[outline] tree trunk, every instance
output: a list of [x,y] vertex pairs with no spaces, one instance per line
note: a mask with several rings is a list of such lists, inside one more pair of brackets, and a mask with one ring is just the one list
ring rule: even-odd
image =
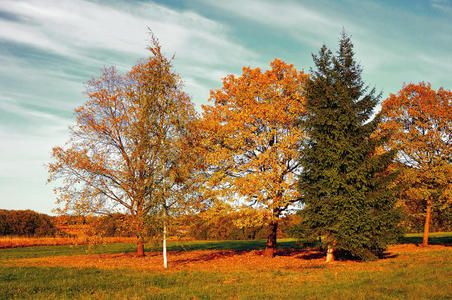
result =
[[264,256],[269,257],[274,257],[276,252],[277,244],[277,236],[278,220],[274,220],[270,222],[269,229],[270,229],[265,250],[264,252]]
[[137,241],[137,257],[143,257],[145,256],[144,251],[144,234],[143,236],[144,221],[142,207],[141,205],[137,205],[137,209],[134,222],[135,221]]
[[137,246],[137,257],[143,257],[145,256],[144,251],[144,244],[143,239],[142,237],[138,237]]
[[427,202],[426,213],[426,217],[424,227],[423,243],[421,244],[424,246],[428,246],[429,227],[430,226],[431,216],[432,205],[430,201]]
[[326,263],[329,263],[334,261],[334,251],[333,246],[332,244],[328,244],[326,259]]
[[165,269],[168,267],[167,264],[167,255],[166,238],[167,231],[166,226],[166,212],[164,212],[163,227],[163,265]]

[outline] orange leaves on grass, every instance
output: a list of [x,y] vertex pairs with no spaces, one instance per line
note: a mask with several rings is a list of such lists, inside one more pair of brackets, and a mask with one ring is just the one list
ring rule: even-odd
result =
[[[273,258],[269,258],[262,255],[262,250],[255,250],[250,252],[229,250],[194,250],[192,251],[185,251],[171,252],[168,262],[171,272],[176,272],[181,270],[198,271],[242,272],[259,271],[266,271],[282,269],[298,271],[307,268],[318,268],[319,265],[324,265],[321,258],[323,254],[316,250],[279,250],[280,256]],[[155,271],[162,271],[165,269],[160,265],[161,257],[155,252],[149,252],[144,259],[135,256],[137,255],[131,253],[82,255],[49,257],[41,258],[21,259],[14,262],[17,265],[37,265],[77,267],[81,268],[88,267],[94,267],[104,269],[126,268]]]
[[[324,253],[317,250],[283,249],[278,251],[278,255],[272,259],[262,255],[262,250],[244,251],[222,250],[200,250],[171,252],[169,259],[170,268],[166,272],[178,272],[182,270],[211,272],[218,271],[225,273],[260,272],[282,270],[296,272],[293,274],[299,274],[300,270],[328,268],[345,268],[369,271],[369,268],[381,268],[387,265],[393,266],[386,260],[365,263],[353,261],[337,261],[333,264],[324,264]],[[132,253],[80,255],[46,257],[23,259],[11,259],[7,262],[19,266],[59,266],[83,268],[88,267],[94,267],[102,269],[134,269],[150,271],[164,271],[159,253],[150,251],[146,256],[141,258]],[[428,255],[429,251],[447,251],[450,247],[436,245],[429,248],[423,248],[410,244],[390,246],[388,250],[388,258],[409,263],[413,261],[413,253],[424,253]]]

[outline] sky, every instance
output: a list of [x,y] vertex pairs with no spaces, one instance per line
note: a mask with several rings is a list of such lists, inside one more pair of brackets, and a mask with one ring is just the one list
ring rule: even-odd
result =
[[51,185],[47,184],[47,165],[51,160],[52,147],[63,145],[69,138],[68,127],[74,124],[73,110],[87,100],[84,94],[85,84],[90,78],[99,76],[102,68],[113,65],[123,72],[127,72],[139,59],[150,55],[146,47],[150,42],[149,27],[157,37],[167,57],[175,56],[173,63],[184,82],[184,88],[200,112],[202,104],[208,104],[209,90],[221,87],[221,79],[228,74],[240,74],[243,66],[267,68],[275,56],[308,72],[313,65],[311,53],[317,53],[323,43],[335,51],[342,28],[351,35],[355,48],[356,58],[363,68],[363,78],[368,85],[383,93],[382,100],[401,89],[404,83],[430,82],[434,89],[441,87],[452,90],[452,0],[431,0],[381,1],[359,0],[270,1],[260,0],[128,1],[108,0],[0,0],[0,209],[31,209],[39,212],[52,214],[56,199]]

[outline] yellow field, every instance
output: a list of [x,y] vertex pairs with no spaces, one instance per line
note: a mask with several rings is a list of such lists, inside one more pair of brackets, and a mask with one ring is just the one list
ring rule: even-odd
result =
[[81,236],[72,238],[64,237],[41,237],[37,238],[31,237],[23,237],[5,236],[0,238],[0,248],[15,248],[19,247],[40,246],[68,245],[96,244],[103,243],[132,243],[136,242],[136,238],[132,237],[107,237],[103,238],[95,237]]

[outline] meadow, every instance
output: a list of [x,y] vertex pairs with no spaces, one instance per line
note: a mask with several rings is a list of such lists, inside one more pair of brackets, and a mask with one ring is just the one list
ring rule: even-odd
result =
[[340,261],[325,265],[323,253],[316,250],[301,249],[294,240],[280,240],[278,256],[271,258],[262,257],[265,241],[190,241],[169,243],[169,269],[163,270],[160,246],[156,244],[147,244],[145,258],[134,256],[135,247],[134,243],[119,243],[88,245],[37,246],[31,247],[0,249],[0,298],[43,299],[189,299],[364,299],[452,299],[452,233],[432,234],[430,247],[419,247],[422,237],[416,234],[406,235],[399,244],[390,247],[384,259],[368,262]]

